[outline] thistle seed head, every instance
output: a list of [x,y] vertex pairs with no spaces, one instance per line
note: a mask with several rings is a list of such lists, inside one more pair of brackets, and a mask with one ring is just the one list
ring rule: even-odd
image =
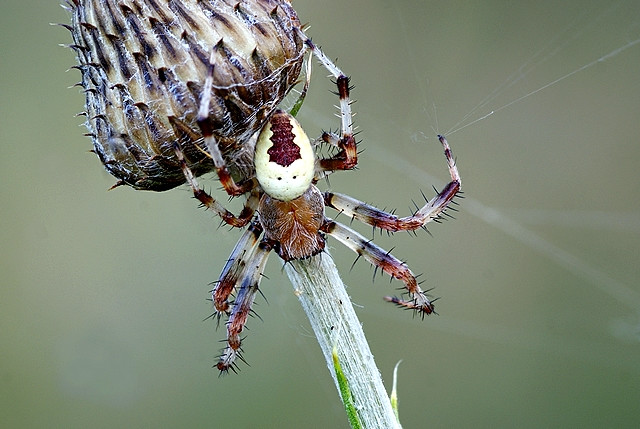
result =
[[[86,101],[86,125],[93,142],[94,151],[110,173],[119,179],[119,184],[127,184],[137,189],[163,191],[184,183],[185,179],[174,151],[175,143],[180,146],[189,167],[197,176],[212,171],[214,166],[203,145],[202,126],[210,129],[232,173],[244,178],[252,174],[253,138],[297,81],[303,61],[304,46],[293,27],[301,27],[296,13],[288,0],[71,0],[69,4],[72,15],[71,29],[73,40],[71,47],[77,55]],[[205,81],[210,73],[212,77],[212,88],[207,120],[199,125],[197,121]]]

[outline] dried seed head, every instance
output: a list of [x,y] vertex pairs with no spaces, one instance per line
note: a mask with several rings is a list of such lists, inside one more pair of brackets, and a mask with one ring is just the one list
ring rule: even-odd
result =
[[[180,145],[190,169],[197,175],[211,171],[214,165],[203,148],[201,126],[211,130],[232,172],[243,178],[252,173],[252,136],[260,130],[270,115],[297,81],[303,61],[304,47],[293,28],[301,25],[289,0],[71,0],[72,34],[86,96],[86,125],[93,140],[94,150],[109,172],[126,184],[138,189],[161,191],[183,184],[185,180],[173,148],[174,143]],[[197,120],[204,83],[209,73],[213,74],[209,119],[198,125]]]

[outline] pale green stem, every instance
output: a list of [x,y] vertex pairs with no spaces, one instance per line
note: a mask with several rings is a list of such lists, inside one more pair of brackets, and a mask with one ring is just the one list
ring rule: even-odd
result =
[[398,368],[401,362],[401,360],[397,362],[394,368],[393,375],[392,392],[391,390],[390,399],[391,405],[397,420],[399,425],[400,424],[398,404],[397,386],[397,382]]
[[362,428],[368,429],[391,428],[399,428],[393,409],[361,326],[333,260],[328,253],[325,252],[314,257],[302,260],[295,260],[285,264],[285,269],[293,285],[294,289],[309,319],[337,388],[340,391],[334,368],[332,350],[335,346],[341,368],[347,380]]
[[339,387],[340,395],[352,429],[361,429],[362,427],[358,413],[354,403],[352,393],[347,379],[340,365],[337,349],[334,344],[334,347],[332,353],[333,364],[335,376]]

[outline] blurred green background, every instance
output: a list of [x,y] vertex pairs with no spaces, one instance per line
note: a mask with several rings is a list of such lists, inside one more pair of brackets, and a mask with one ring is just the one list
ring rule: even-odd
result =
[[[358,310],[378,365],[389,387],[394,364],[402,358],[399,375],[400,414],[404,427],[638,427],[640,423],[640,198],[638,164],[640,160],[640,42],[514,104],[510,103],[640,38],[640,6],[634,1],[453,2],[300,0],[293,2],[315,41],[353,78],[356,118],[364,151],[358,171],[332,175],[330,188],[406,214],[412,200],[448,179],[445,163],[436,137],[491,113],[495,114],[448,135],[462,175],[465,194],[455,220],[429,228],[432,234],[376,236],[376,241],[423,274],[427,287],[436,286],[438,316],[422,321],[383,302],[380,298],[401,284],[372,276],[373,271],[363,260],[350,269],[354,256],[333,240],[329,244]],[[74,114],[82,110],[83,97],[78,89],[66,89],[79,79],[72,53],[56,44],[71,42],[66,30],[48,24],[69,19],[56,2],[6,0],[0,8],[0,253],[0,427],[249,427],[310,428],[347,427],[346,418],[314,338],[277,257],[271,257],[257,310],[263,320],[250,320],[241,374],[219,378],[213,365],[225,331],[203,320],[210,312],[207,293],[240,233],[223,228],[212,214],[199,209],[186,187],[160,194],[121,189],[105,192],[114,181],[102,168]],[[332,88],[325,71],[316,65],[312,89],[299,118],[311,136],[337,125]],[[205,186],[217,190],[217,181],[209,179]],[[355,226],[369,237],[370,228]]]

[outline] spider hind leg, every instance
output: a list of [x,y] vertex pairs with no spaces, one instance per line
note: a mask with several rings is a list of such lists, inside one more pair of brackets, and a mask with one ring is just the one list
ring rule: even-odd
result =
[[360,256],[364,257],[368,262],[382,270],[393,278],[400,280],[404,283],[409,300],[403,300],[396,298],[386,298],[384,299],[406,308],[414,310],[422,316],[434,313],[434,308],[433,304],[429,299],[426,293],[421,289],[415,276],[405,263],[399,260],[390,253],[381,248],[354,230],[342,224],[327,218],[322,230],[329,235],[335,238]]
[[257,243],[262,232],[262,228],[258,222],[253,222],[242,235],[236,244],[225,265],[214,288],[211,292],[211,296],[215,311],[213,316],[219,321],[223,314],[229,314],[231,309],[231,304],[229,298],[236,288],[237,285],[246,268],[247,263],[252,257]]

